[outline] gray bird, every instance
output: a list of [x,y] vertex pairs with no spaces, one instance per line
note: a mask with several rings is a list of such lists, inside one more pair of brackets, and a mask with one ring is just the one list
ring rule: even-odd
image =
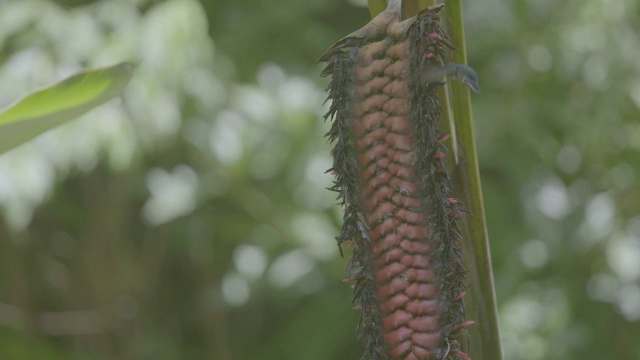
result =
[[478,76],[475,70],[468,66],[463,64],[449,63],[443,66],[431,66],[426,69],[423,74],[423,80],[430,82],[435,82],[439,81],[444,77],[452,77],[466,85],[473,91],[477,93],[480,93],[479,81]]

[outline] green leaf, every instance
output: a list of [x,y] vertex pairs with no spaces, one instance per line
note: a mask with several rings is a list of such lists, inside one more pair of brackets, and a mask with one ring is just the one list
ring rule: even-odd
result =
[[77,117],[121,94],[131,78],[134,66],[129,63],[122,63],[109,67],[84,70],[60,82],[24,97],[0,112],[0,154],[5,152],[33,138],[42,133]]

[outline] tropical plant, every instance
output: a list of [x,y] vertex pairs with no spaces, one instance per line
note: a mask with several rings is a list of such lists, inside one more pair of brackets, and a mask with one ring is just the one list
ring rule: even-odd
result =
[[[328,91],[332,105],[326,116],[334,119],[328,137],[334,143],[332,172],[336,175],[335,189],[345,208],[344,223],[338,242],[354,249],[347,271],[346,281],[354,281],[354,303],[360,311],[360,335],[365,347],[363,359],[469,358],[469,332],[474,349],[480,358],[502,359],[493,281],[472,127],[469,92],[458,84],[451,89],[453,108],[448,112],[448,91],[440,80],[445,74],[478,91],[477,74],[466,65],[461,4],[453,1],[448,19],[449,30],[454,36],[454,46],[447,40],[448,36],[441,29],[440,4],[421,9],[417,1],[392,0],[384,12],[377,13],[380,7],[376,2],[370,2],[371,22],[335,43],[319,60],[328,63],[323,75],[333,76]],[[442,109],[439,98],[446,107],[444,121],[453,136],[448,143],[455,150],[449,165],[454,171],[458,192],[476,218],[459,230],[458,218],[463,212],[453,195],[451,180],[442,161],[449,134],[437,128]],[[462,298],[467,292],[462,282],[465,276],[459,246],[466,248],[465,264],[468,269],[472,292],[465,311]],[[466,312],[479,320],[480,326],[466,330],[474,321],[465,319]],[[449,49],[455,62],[447,61]]]
[[79,116],[121,94],[132,76],[133,64],[123,63],[114,66],[98,69],[88,69],[71,76],[67,79],[26,96],[15,103],[0,111],[0,154],[13,148],[25,142],[46,131],[58,126]]

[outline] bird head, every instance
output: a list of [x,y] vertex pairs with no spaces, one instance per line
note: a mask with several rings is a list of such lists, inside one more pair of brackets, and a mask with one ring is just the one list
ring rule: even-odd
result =
[[473,91],[480,94],[480,89],[478,75],[476,71],[470,67],[462,64],[456,64],[455,77],[460,81],[468,86]]

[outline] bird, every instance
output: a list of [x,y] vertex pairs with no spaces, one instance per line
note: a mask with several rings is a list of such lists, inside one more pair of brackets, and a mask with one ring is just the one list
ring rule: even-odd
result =
[[422,76],[423,80],[430,82],[436,82],[446,76],[454,78],[466,85],[473,91],[480,94],[480,89],[478,75],[474,69],[464,64],[448,63],[445,65],[428,66],[423,72]]

